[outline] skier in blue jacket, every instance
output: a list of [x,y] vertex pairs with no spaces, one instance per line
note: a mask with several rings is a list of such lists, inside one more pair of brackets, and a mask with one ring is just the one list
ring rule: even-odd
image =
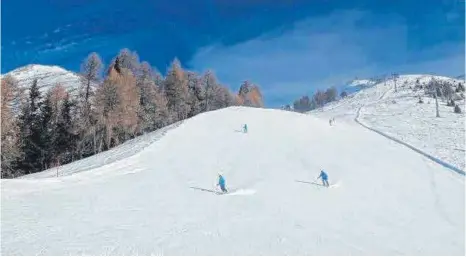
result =
[[322,180],[323,185],[327,187],[329,187],[328,178],[327,172],[326,174],[323,169],[322,171],[321,169],[321,172],[318,178],[317,179],[321,178]]
[[244,124],[243,128],[243,132],[246,133],[248,132],[248,129],[247,124]]
[[227,190],[225,186],[225,180],[221,174],[219,174],[219,180],[217,186],[221,186],[220,187],[223,193],[226,193],[227,191]]

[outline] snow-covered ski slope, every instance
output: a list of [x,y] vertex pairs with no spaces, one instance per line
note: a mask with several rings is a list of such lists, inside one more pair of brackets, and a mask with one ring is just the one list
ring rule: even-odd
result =
[[157,141],[172,129],[177,127],[184,121],[181,121],[147,134],[138,137],[132,140],[130,140],[112,149],[65,165],[54,167],[44,171],[23,176],[19,178],[22,179],[52,178],[72,175],[76,173],[93,169],[115,162],[123,160],[140,152],[148,146]]
[[[439,101],[440,118],[436,118],[435,99],[425,96],[424,90],[413,91],[417,78],[421,84],[427,84],[432,78],[449,81],[455,84],[465,81],[441,76],[419,75],[402,75],[397,80],[397,89],[395,93],[394,81],[390,80],[380,83],[341,100],[328,104],[322,109],[311,111],[311,115],[327,119],[335,116],[337,122],[353,122],[356,117],[361,123],[406,143],[438,159],[463,171],[465,170],[465,100],[455,102],[461,106],[463,113],[457,114],[453,112],[453,107],[446,106],[446,102]],[[419,96],[422,96],[424,103],[419,105]]]
[[[449,171],[444,167],[401,145],[364,128],[356,123],[340,123],[330,127],[327,120],[286,111],[235,107],[199,115],[188,120],[136,154],[94,169],[56,178],[2,180],[1,250],[4,255],[26,254],[31,255],[102,255],[106,254],[147,255],[153,254],[176,255],[408,255],[465,255],[464,176]],[[328,172],[330,181],[340,186],[329,189],[312,184],[322,167]],[[218,195],[214,193],[218,171],[223,173],[232,194]],[[249,134],[241,133],[241,125],[248,123]]]

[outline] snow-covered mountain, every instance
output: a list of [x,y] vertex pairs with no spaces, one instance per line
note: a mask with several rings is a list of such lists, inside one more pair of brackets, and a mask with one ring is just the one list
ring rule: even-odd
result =
[[347,83],[340,88],[340,91],[344,91],[348,93],[349,94],[355,93],[361,90],[372,86],[376,84],[377,83],[375,80],[369,79],[356,79]]
[[44,65],[32,64],[19,68],[7,73],[2,75],[2,76],[10,75],[18,81],[19,86],[27,91],[27,90],[31,85],[34,79],[38,79],[38,84],[41,91],[45,93],[48,89],[58,84],[59,84],[66,88],[68,92],[75,93],[79,87],[80,83],[80,75],[70,71],[64,69],[58,66],[50,66]]
[[349,87],[365,86],[367,87],[375,84],[376,82],[376,81],[368,79],[355,79],[357,80],[353,80],[346,85]]
[[[409,144],[464,171],[465,167],[465,108],[464,93],[456,93],[456,102],[462,110],[461,114],[454,113],[453,107],[447,106],[445,101],[439,100],[440,118],[436,118],[436,110],[435,101],[431,96],[426,94],[425,88],[416,89],[416,82],[424,86],[432,79],[449,82],[454,86],[454,91],[459,83],[466,83],[463,80],[441,76],[421,75],[402,75],[396,80],[397,90],[395,92],[395,84],[393,79],[376,84],[346,98],[328,104],[321,109],[311,111],[310,114],[323,118],[335,117],[337,121],[352,122],[356,118],[362,123],[370,127]],[[419,103],[419,97],[423,99],[423,103]]]
[[[465,226],[464,177],[412,150],[367,129],[354,121],[358,108],[364,106],[359,117],[366,122],[371,104],[403,98],[394,93],[391,87],[383,88],[377,85],[324,109],[321,115],[305,115],[287,111],[240,107],[233,107],[201,114],[172,127],[137,138],[107,152],[54,169],[13,180],[2,180],[1,251],[3,255],[107,255],[323,255],[465,255]],[[230,194],[218,195],[215,185],[219,171],[224,175]],[[329,174],[331,188],[323,188],[316,179],[322,168]],[[327,116],[338,113],[335,126],[329,126]],[[240,132],[243,123],[248,123],[248,134]]]

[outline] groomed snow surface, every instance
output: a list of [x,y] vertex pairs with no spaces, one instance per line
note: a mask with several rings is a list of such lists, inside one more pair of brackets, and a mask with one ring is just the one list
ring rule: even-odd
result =
[[[436,117],[435,99],[425,96],[424,90],[413,91],[417,78],[421,84],[427,84],[433,77],[438,80],[444,80],[457,84],[464,81],[441,76],[419,75],[402,75],[397,80],[397,92],[392,79],[363,90],[349,97],[330,104],[322,109],[311,112],[312,115],[327,119],[333,117],[338,121],[352,121],[357,115],[357,111],[361,108],[358,120],[368,126],[404,142],[432,156],[450,164],[464,171],[465,167],[465,100],[457,101],[464,113],[458,114],[453,112],[453,107],[447,106],[445,101],[439,101],[440,118]],[[423,98],[424,104],[418,104],[419,96]]]
[[[134,154],[99,167],[67,176],[2,180],[1,250],[3,255],[137,255],[369,255],[465,255],[464,176],[457,174],[405,147],[349,121],[330,126],[326,119],[284,111],[235,107],[196,116],[167,131],[165,135]],[[214,193],[218,171],[223,173],[232,194],[218,195]],[[323,167],[329,174],[330,182],[339,185],[330,189],[312,184]],[[241,133],[241,125],[248,123],[249,134]],[[68,173],[64,166],[61,175]],[[116,148],[112,153],[119,154]]]

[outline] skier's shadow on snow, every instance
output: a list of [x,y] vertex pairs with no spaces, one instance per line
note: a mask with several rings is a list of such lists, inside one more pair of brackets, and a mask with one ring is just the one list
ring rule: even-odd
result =
[[321,186],[322,186],[324,185],[313,182],[303,181],[299,180],[295,180],[295,182],[303,183],[316,185]]
[[244,133],[244,131],[242,130],[234,130],[234,132],[240,133]]
[[189,188],[201,191],[208,192],[216,194],[219,194],[219,192],[216,192],[218,191],[203,188],[195,187],[191,187]]

